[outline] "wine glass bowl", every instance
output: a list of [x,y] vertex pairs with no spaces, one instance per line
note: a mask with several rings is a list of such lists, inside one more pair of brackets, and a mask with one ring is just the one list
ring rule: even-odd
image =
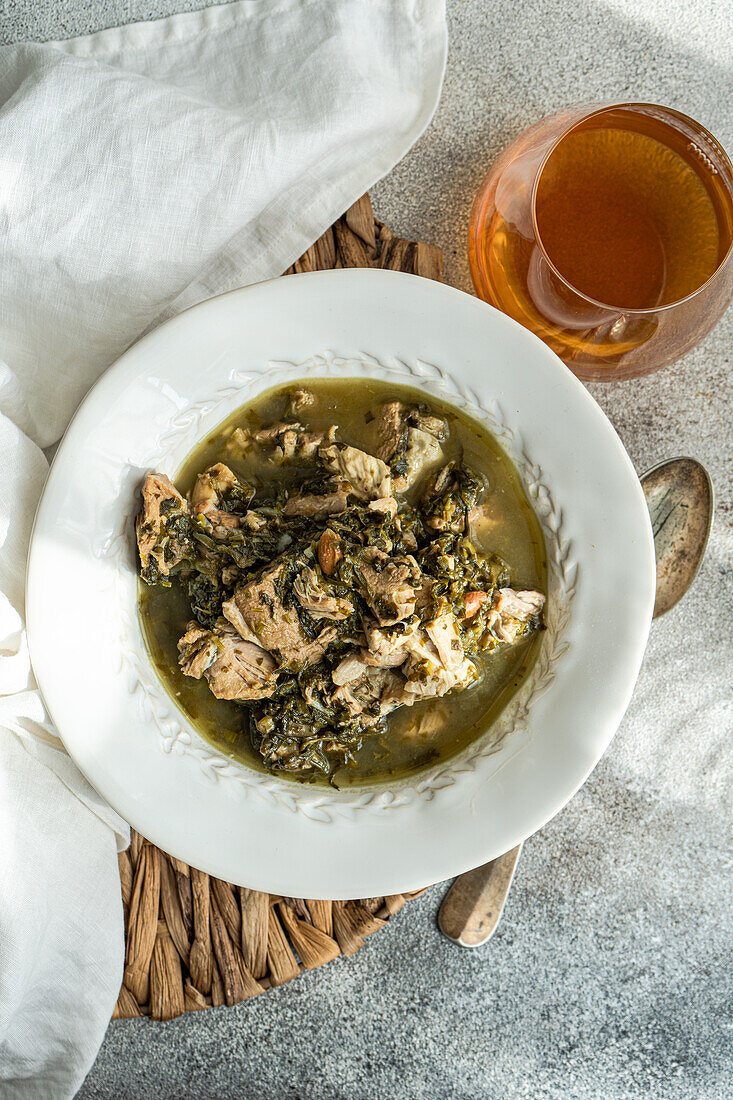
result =
[[679,112],[650,103],[576,106],[543,119],[519,136],[501,155],[485,179],[475,201],[469,229],[469,262],[477,294],[539,335],[581,379],[589,381],[638,377],[670,364],[697,345],[722,316],[733,294],[733,170],[726,153],[706,129]]

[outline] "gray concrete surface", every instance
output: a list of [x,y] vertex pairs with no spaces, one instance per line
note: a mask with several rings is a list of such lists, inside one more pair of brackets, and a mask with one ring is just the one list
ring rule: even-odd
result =
[[[435,914],[444,888],[434,887],[357,954],[236,1008],[197,1013],[162,1026],[139,1021],[113,1024],[80,1098],[239,1097],[267,1100],[357,1100],[374,1097],[468,1100],[505,1098],[715,1100],[733,1096],[730,876],[732,531],[730,377],[733,318],[730,314],[703,345],[680,365],[640,381],[591,388],[615,424],[640,471],[670,454],[693,453],[710,466],[718,495],[717,521],[708,558],[690,597],[654,626],[644,668],[628,714],[610,750],[576,799],[527,846],[499,933],[487,947],[471,954],[449,945],[435,930]],[[430,129],[409,156],[372,192],[376,210],[396,231],[443,245],[449,281],[469,291],[464,239],[471,197],[499,149],[531,121],[567,102],[631,98],[670,103],[704,121],[730,148],[733,143],[731,4],[664,0],[576,0],[572,3],[449,0],[451,50],[442,104]],[[0,0],[0,41],[60,37],[203,5],[183,0]]]

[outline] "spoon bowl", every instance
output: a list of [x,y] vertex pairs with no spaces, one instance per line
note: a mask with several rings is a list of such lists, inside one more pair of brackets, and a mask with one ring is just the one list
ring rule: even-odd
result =
[[706,469],[695,459],[686,456],[663,461],[646,472],[641,479],[651,519],[654,538],[657,575],[654,617],[658,617],[671,609],[687,591],[697,575],[708,542],[714,514],[714,495],[712,483]]

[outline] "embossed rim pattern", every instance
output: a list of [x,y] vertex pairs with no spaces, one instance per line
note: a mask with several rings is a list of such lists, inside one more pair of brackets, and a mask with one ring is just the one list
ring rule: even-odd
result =
[[[342,271],[297,276],[226,295],[189,311],[140,342],[101,380],[83,404],[60,449],[37,518],[29,567],[28,612],[33,665],[54,719],[72,755],[104,796],[159,846],[226,879],[281,893],[346,897],[417,887],[491,858],[531,833],[569,798],[605,748],[628,701],[646,640],[653,596],[653,552],[643,496],[622,445],[594,402],[543,344],[488,306],[441,285],[390,272]],[[200,738],[167,695],[145,653],[135,610],[134,554],[129,517],[141,470],[158,465],[173,473],[193,444],[242,403],[272,384],[315,374],[377,377],[417,385],[465,410],[492,430],[517,465],[544,528],[550,566],[549,626],[535,669],[496,724],[458,757],[401,784],[336,793],[265,776],[224,757]],[[51,616],[62,622],[70,607],[61,595],[48,604],[48,570],[90,577],[95,598],[82,605],[79,634],[95,640],[95,666],[118,713],[95,719],[104,697],[93,689],[74,712],[72,690],[84,691],[83,678],[68,660],[65,677],[54,670]],[[233,846],[214,845],[217,819],[222,827],[263,828],[291,852],[281,857],[244,859]],[[607,630],[607,714],[582,716],[600,671],[591,667],[581,693],[586,705],[573,704],[590,637],[598,650],[598,632]],[[496,820],[513,772],[530,772],[536,785],[544,761],[547,783],[540,806],[520,784],[509,822]],[[597,503],[572,475],[586,478],[596,458],[609,507],[618,502],[623,519],[600,516]],[[631,585],[632,610],[608,615],[608,585]],[[574,741],[561,733],[575,712],[595,729],[562,761]],[[332,855],[335,835],[345,851],[372,844],[369,857],[357,868]],[[603,577],[598,558],[619,558],[622,549],[627,564]],[[481,807],[492,788],[498,800],[483,819],[466,806]],[[566,416],[572,432],[547,432],[548,421]],[[173,813],[178,798],[192,798],[193,813]],[[400,834],[411,837],[403,858],[393,847]],[[553,760],[545,742],[552,736],[562,754]],[[99,467],[90,485],[85,455]],[[571,440],[573,431],[586,439],[583,454]],[[599,612],[605,606],[605,625],[588,624]],[[102,607],[108,624],[103,629],[93,619]],[[432,857],[430,837],[445,834]],[[477,843],[476,823],[487,829]]]

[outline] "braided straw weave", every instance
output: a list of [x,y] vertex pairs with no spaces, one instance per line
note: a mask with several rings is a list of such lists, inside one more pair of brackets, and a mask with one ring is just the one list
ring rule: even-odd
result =
[[[339,902],[274,896],[231,885],[172,858],[133,831],[130,848],[118,856],[125,923],[126,949],[124,979],[112,1019],[148,1016],[162,1021],[209,1006],[232,1005],[290,980],[306,969],[313,969],[341,955],[352,955],[363,945],[365,937],[383,927],[417,893]],[[344,267],[372,267],[399,270],[439,280],[442,274],[442,252],[433,246],[400,239],[374,217],[368,194],[364,196],[328,229],[285,274]]]

